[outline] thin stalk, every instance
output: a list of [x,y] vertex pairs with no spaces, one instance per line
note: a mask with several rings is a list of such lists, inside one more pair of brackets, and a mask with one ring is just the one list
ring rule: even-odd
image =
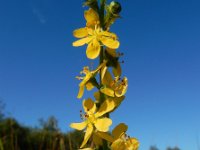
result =
[[[100,7],[99,11],[100,21],[100,25],[103,30],[105,29],[104,16],[105,6],[106,0],[100,0]],[[102,45],[101,48],[99,59],[99,65],[103,63],[104,57],[104,48]],[[108,148],[107,149],[107,144],[108,144],[106,140],[103,140],[103,145],[99,147],[99,150],[107,150]],[[103,103],[105,99],[104,95],[100,92],[100,104],[99,106]],[[102,82],[101,71],[100,69],[100,77],[99,82],[100,80],[100,86],[102,86]],[[109,115],[108,116],[109,118]]]

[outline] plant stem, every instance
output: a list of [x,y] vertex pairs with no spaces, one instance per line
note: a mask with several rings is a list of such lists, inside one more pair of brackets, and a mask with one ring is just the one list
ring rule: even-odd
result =
[[[100,7],[99,11],[100,23],[101,28],[104,29],[104,17],[105,3],[106,0],[100,0]],[[104,57],[104,48],[102,45],[101,47],[99,59],[99,65],[103,63]],[[104,100],[104,98],[103,94],[100,93],[100,104],[102,104]],[[100,71],[100,80],[99,78],[100,85],[101,87],[102,83],[101,70]]]
[[[100,8],[99,13],[100,21],[100,25],[103,31],[104,30],[105,30],[104,16],[105,6],[106,0],[100,0]],[[101,49],[99,59],[99,65],[103,63],[104,57],[104,46],[101,46]],[[108,144],[106,140],[103,140],[103,145],[99,147],[99,150],[108,150]],[[100,105],[104,102],[105,98],[103,94],[100,92]],[[100,80],[100,86],[102,86],[102,82],[101,71],[100,69],[100,77],[99,82]]]

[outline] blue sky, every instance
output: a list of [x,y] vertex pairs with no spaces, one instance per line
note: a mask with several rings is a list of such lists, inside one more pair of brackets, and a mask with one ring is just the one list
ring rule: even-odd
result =
[[[122,66],[124,75],[128,77],[129,81],[129,87],[126,95],[126,99],[116,112],[111,115],[113,119],[114,125],[124,121],[129,126],[128,134],[136,137],[141,141],[141,146],[140,150],[147,150],[150,145],[155,145],[162,150],[169,145],[174,146],[178,145],[183,150],[197,150],[197,137],[200,132],[200,58],[200,1],[196,0],[169,0],[165,1],[161,0],[134,0],[124,1],[120,0],[123,8],[122,14],[122,19],[118,20],[110,30],[117,34],[121,43],[119,50],[125,54],[123,58],[125,62]],[[79,81],[74,78],[79,72],[83,66],[90,65],[92,61],[88,60],[85,55],[85,47],[75,48],[70,45],[75,39],[72,35],[73,30],[85,25],[83,13],[82,1],[57,0],[8,0],[6,1],[0,1],[0,96],[6,105],[6,111],[8,116],[14,117],[20,122],[25,125],[36,126],[39,118],[48,118],[48,116],[53,115],[58,118],[60,128],[64,131],[70,131],[69,126],[70,122],[80,121],[79,116],[79,111],[81,108],[81,100],[76,99]],[[83,97],[87,98],[88,94]]]

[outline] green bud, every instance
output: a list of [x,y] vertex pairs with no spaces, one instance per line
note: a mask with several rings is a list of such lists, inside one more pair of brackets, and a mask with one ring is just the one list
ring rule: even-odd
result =
[[113,1],[112,1],[109,6],[109,8],[112,14],[114,15],[118,15],[121,11],[122,10],[121,5],[119,2]]

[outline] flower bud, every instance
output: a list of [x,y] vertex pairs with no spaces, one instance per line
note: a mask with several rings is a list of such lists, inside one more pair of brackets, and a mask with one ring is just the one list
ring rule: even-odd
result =
[[120,13],[122,9],[120,3],[115,1],[112,1],[106,8],[107,13],[105,19],[105,29],[109,29],[109,26],[112,25],[117,18],[120,18],[119,12]]
[[119,2],[113,1],[112,1],[109,6],[110,10],[113,15],[118,15],[121,11],[122,10],[121,5]]

